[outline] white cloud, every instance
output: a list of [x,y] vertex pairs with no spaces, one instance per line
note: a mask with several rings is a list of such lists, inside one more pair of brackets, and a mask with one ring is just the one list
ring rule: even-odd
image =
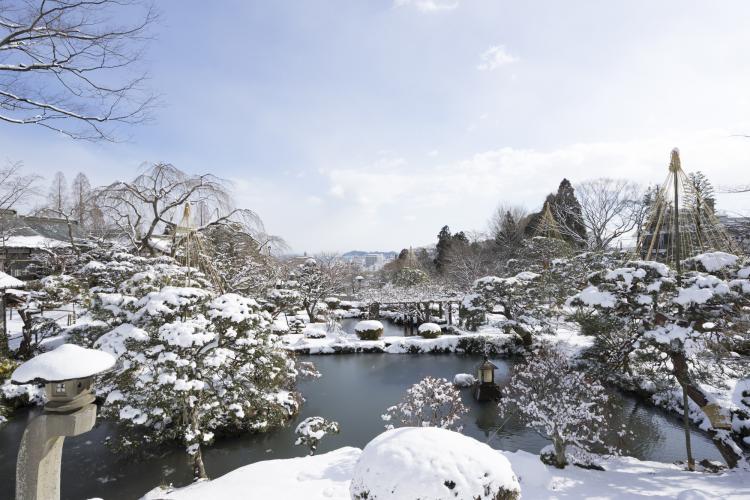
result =
[[[747,170],[748,141],[730,137],[730,132],[723,130],[710,130],[701,132],[666,134],[662,137],[628,141],[579,143],[547,151],[528,149],[502,148],[479,153],[460,161],[436,165],[425,158],[424,164],[379,161],[367,168],[343,168],[326,171],[329,182],[347,195],[339,212],[341,223],[352,229],[351,235],[364,242],[388,242],[392,245],[425,244],[433,241],[436,230],[446,223],[457,230],[483,229],[494,208],[501,202],[523,205],[532,210],[539,208],[546,194],[555,190],[564,176],[575,183],[598,177],[615,177],[631,179],[643,185],[661,183],[666,179],[670,150],[680,145],[683,167],[687,172],[702,170],[716,186],[738,183],[738,173]],[[739,213],[746,208],[748,196],[724,195],[719,197],[718,209]]]
[[397,7],[412,6],[422,12],[431,12],[451,10],[457,8],[459,4],[459,0],[394,0],[394,5]]
[[496,45],[498,46],[493,46],[484,51],[480,56],[480,64],[476,67],[482,71],[492,71],[504,65],[516,62],[520,59],[509,53],[504,45]]

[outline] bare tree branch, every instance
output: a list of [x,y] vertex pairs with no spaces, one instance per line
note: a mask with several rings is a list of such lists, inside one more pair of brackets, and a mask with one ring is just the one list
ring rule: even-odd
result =
[[[0,5],[0,121],[20,125],[38,125],[77,139],[114,141],[117,125],[143,123],[149,119],[151,110],[157,103],[156,96],[145,88],[146,75],[137,67],[149,37],[149,28],[157,19],[155,8],[144,0],[4,0]],[[136,19],[130,23],[122,24],[117,19]]]

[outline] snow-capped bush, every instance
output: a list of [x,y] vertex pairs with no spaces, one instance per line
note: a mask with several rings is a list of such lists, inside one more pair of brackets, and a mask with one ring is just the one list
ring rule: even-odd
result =
[[309,449],[309,455],[314,455],[320,441],[328,434],[337,434],[341,431],[338,422],[329,421],[319,416],[313,416],[305,419],[296,427],[295,434],[297,438],[294,445],[306,445]]
[[468,411],[461,401],[460,392],[447,380],[443,378],[436,378],[428,376],[407,390],[401,401],[396,405],[388,408],[382,418],[387,423],[385,428],[393,428],[395,423],[399,423],[405,426],[426,427],[439,427],[447,429],[462,430],[460,423],[461,419]]
[[439,324],[432,323],[422,323],[418,328],[418,332],[421,337],[428,339],[432,339],[436,338],[442,334],[442,330]]
[[443,500],[467,499],[478,500],[515,500],[520,498],[521,488],[509,461],[501,454],[487,445],[474,439],[449,430],[434,428],[401,428],[384,432],[366,445],[355,466],[350,486],[351,497],[355,500],[418,499]]
[[474,375],[465,373],[459,373],[454,376],[453,381],[453,385],[460,388],[466,388],[475,385],[477,381]]
[[383,325],[380,321],[374,320],[359,321],[355,326],[355,334],[362,340],[376,340],[382,336],[384,329]]

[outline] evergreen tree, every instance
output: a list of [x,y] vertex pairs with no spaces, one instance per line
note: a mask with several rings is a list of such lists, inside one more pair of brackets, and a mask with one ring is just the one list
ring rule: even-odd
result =
[[700,171],[689,173],[687,177],[687,198],[684,205],[696,213],[713,213],[715,209],[715,200],[713,187],[709,179]]
[[450,250],[453,238],[448,225],[447,225],[442,228],[437,236],[438,240],[436,247],[436,256],[434,262],[437,272],[442,274],[444,272],[447,262],[448,254]]
[[563,232],[563,238],[570,243],[576,246],[581,246],[581,243],[586,241],[587,232],[583,220],[581,205],[569,180],[563,179],[560,184],[552,206],[552,211],[559,225],[565,228]]

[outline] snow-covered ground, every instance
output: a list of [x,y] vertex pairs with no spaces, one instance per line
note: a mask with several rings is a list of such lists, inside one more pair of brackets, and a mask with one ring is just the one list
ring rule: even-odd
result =
[[[498,451],[509,460],[520,482],[522,499],[668,499],[691,500],[716,499],[737,500],[750,498],[750,473],[741,471],[716,474],[687,472],[674,465],[654,462],[648,462],[626,457],[608,459],[604,463],[606,471],[587,470],[570,466],[561,470],[543,464],[536,455],[521,451],[511,453]],[[200,483],[170,492],[155,490],[146,495],[145,499],[169,499],[190,500],[247,498],[250,491],[254,498],[266,498],[320,500],[350,500],[349,487],[355,464],[361,453],[357,448],[346,447],[321,455],[294,459],[263,461],[242,467],[210,482]]]

